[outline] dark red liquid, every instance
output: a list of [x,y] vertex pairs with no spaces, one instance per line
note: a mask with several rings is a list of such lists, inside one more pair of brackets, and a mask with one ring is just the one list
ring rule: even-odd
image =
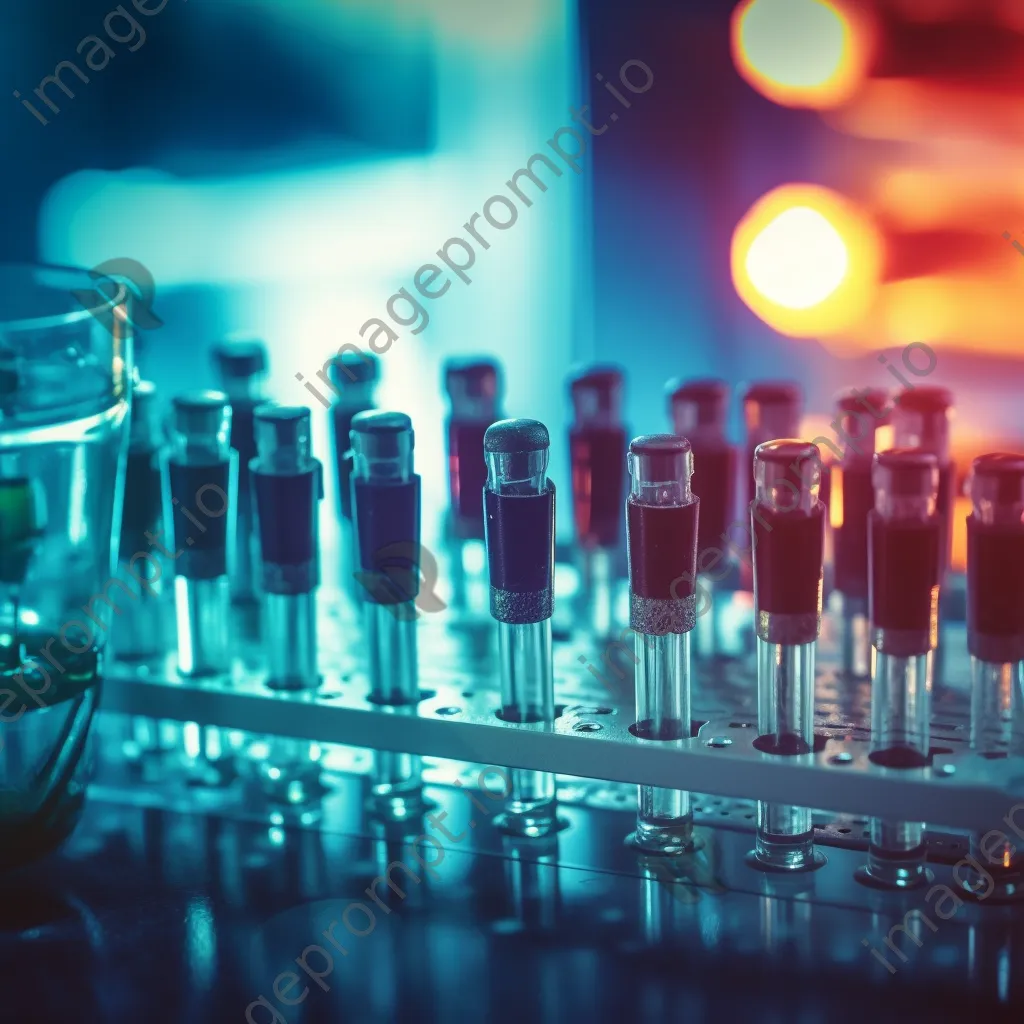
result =
[[923,632],[928,632],[931,627],[933,610],[933,592],[939,581],[941,525],[937,517],[929,522],[887,521],[874,511],[869,514],[870,589],[869,611],[874,628]]
[[620,536],[625,486],[626,435],[622,429],[601,429],[587,428],[570,430],[570,447],[574,517],[578,542],[585,547],[601,546],[610,547],[617,545]]
[[641,597],[661,599],[680,599],[691,595],[694,591],[696,564],[699,509],[699,500],[684,506],[652,506],[635,502],[631,496],[626,505],[628,529],[629,573],[631,592]]
[[872,484],[870,464],[837,466],[833,471],[840,474],[842,513],[842,525],[834,529],[835,588],[846,596],[866,599],[868,595],[868,516],[874,505],[874,489]]
[[482,422],[451,421],[448,429],[449,451],[449,480],[451,507],[459,534],[464,537],[482,539],[484,535],[483,489],[486,483],[487,473],[484,450],[484,435],[490,423]]
[[967,520],[968,554],[968,627],[970,632],[1002,637],[1024,637],[1024,528],[1019,524],[1008,526],[985,525],[972,515]]
[[700,551],[721,546],[723,536],[732,521],[735,496],[736,452],[734,448],[725,445],[713,448],[702,447],[694,453],[694,471],[691,481],[692,490],[700,499],[698,547]]
[[824,550],[825,507],[819,501],[810,515],[790,512],[780,514],[759,503],[752,512],[752,527],[755,543],[753,555],[755,604],[758,612],[793,615],[818,614],[821,608],[821,585]]

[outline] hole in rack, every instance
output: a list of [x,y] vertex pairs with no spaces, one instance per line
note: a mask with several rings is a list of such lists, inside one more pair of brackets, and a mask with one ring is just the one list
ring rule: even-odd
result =
[[730,738],[721,736],[715,736],[717,737],[712,737],[705,741],[705,745],[710,748],[719,749],[725,748],[731,745],[733,741]]
[[842,827],[837,829],[838,833],[845,835],[851,834],[852,830],[848,827]]
[[838,766],[843,766],[851,764],[854,759],[853,755],[847,752],[842,752],[829,757],[829,763]]
[[684,738],[685,733],[681,722],[670,720],[662,723],[661,728],[656,731],[653,726],[653,720],[648,719],[632,724],[628,727],[628,731],[637,738],[649,741],[675,741]]
[[437,715],[449,717],[456,716],[462,713],[462,709],[455,706],[449,706],[436,709],[436,713]]
[[[540,716],[521,717],[518,708],[503,709],[505,708],[497,708],[494,712],[495,717],[502,721],[517,724],[529,724],[539,722],[545,720]],[[563,716],[567,706],[563,704],[556,704],[554,708],[554,718],[557,719]]]
[[743,729],[752,728],[754,724],[747,722],[729,722],[729,728],[736,729]]
[[601,731],[603,727],[599,723],[591,722],[581,722],[573,726],[573,731],[581,733],[591,733]]

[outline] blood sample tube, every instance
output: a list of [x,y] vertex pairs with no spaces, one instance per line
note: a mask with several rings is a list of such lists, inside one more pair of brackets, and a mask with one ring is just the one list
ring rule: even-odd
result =
[[[929,756],[933,653],[936,645],[942,523],[937,510],[939,464],[936,455],[916,449],[897,449],[875,454],[873,470],[875,505],[869,516],[869,606],[874,651],[872,682],[871,760],[886,767],[900,769],[925,767]],[[867,866],[859,876],[864,881],[887,888],[909,888],[927,881],[923,823],[894,822],[871,819]]]
[[[315,690],[321,682],[317,664],[316,619],[316,592],[319,582],[318,505],[323,495],[322,466],[311,454],[311,414],[307,408],[265,404],[255,411],[257,458],[250,464],[261,559],[262,631],[268,666],[267,685],[275,690]],[[268,797],[292,806],[320,796],[319,745],[291,738],[271,737],[265,755],[259,759],[258,771]]]
[[316,624],[316,591],[319,583],[318,504],[323,495],[322,466],[311,454],[311,414],[306,407],[263,405],[255,411],[257,454],[251,465],[261,558],[261,584],[263,611],[263,632],[269,668],[268,685],[276,689],[314,689],[321,683],[317,663]]
[[597,638],[607,638],[613,630],[616,563],[620,539],[625,481],[622,469],[626,453],[626,434],[621,421],[623,373],[616,367],[594,366],[579,373],[570,380],[570,392],[575,418],[569,433],[573,506],[580,579],[578,614],[588,635]]
[[[765,380],[754,383],[743,393],[743,408],[746,431],[746,450],[748,459],[743,468],[753,465],[755,450],[762,443],[780,438],[793,438],[799,436],[803,400],[800,385],[794,382]],[[752,472],[743,490],[748,504],[755,499],[756,484]]]
[[[1024,756],[1024,455],[988,454],[974,460],[968,486],[973,510],[967,521],[968,552],[967,565],[967,631],[972,673],[972,749],[986,757]],[[1024,894],[1024,849],[1002,841],[990,842],[992,832],[973,837],[974,855],[985,868],[1003,899]],[[1006,840],[1006,835],[995,828],[994,833]],[[978,889],[980,880],[973,880],[971,888]]]
[[447,426],[450,506],[447,529],[451,565],[452,603],[456,609],[465,610],[468,602],[467,586],[466,549],[471,546],[482,546],[484,533],[483,494],[487,473],[484,451],[484,435],[488,427],[499,418],[500,378],[497,364],[489,360],[475,360],[461,363],[449,363],[445,369],[445,385],[451,408]]
[[843,391],[836,398],[834,426],[841,445],[841,457],[832,467],[832,493],[829,511],[832,526],[834,558],[834,585],[841,598],[841,647],[842,671],[849,678],[868,678],[870,674],[870,632],[868,616],[868,516],[874,505],[874,487],[872,483],[872,467],[878,429],[888,425],[891,408],[888,391],[880,388]]
[[230,669],[229,634],[229,551],[233,550],[238,457],[229,442],[232,413],[227,394],[217,391],[200,391],[183,394],[173,400],[170,443],[163,460],[165,529],[175,558],[175,599],[179,673],[190,677],[224,673]]
[[[777,440],[759,444],[754,454],[755,499],[751,504],[751,530],[754,541],[754,586],[758,689],[758,738],[754,743],[762,752],[782,756],[808,755],[813,751],[815,655],[821,621],[822,601],[825,509],[819,498],[821,455],[815,444],[792,440]],[[811,811],[805,808],[759,802],[756,845],[751,858],[754,865],[768,870],[799,871],[818,867],[824,860],[814,849]]]
[[954,399],[951,391],[943,387],[919,385],[902,391],[897,395],[892,413],[893,447],[900,449],[910,448],[932,453],[938,459],[939,475],[937,510],[941,526],[940,565],[940,585],[950,564],[952,536],[951,528],[955,495],[955,472],[950,456],[950,425],[954,410]]
[[254,416],[255,408],[265,400],[264,392],[267,357],[266,348],[262,341],[247,339],[228,339],[214,346],[213,357],[218,369],[222,388],[228,396],[232,411],[230,444],[238,454],[238,482],[235,550],[231,574],[231,594],[235,601],[245,603],[255,601],[256,593],[255,582],[258,578],[257,544],[254,531],[250,477],[250,463],[256,455]]
[[[542,423],[527,419],[506,419],[491,425],[484,435],[488,474],[484,495],[485,537],[489,567],[491,616],[499,623],[499,661],[502,707],[499,715],[508,722],[539,723],[552,729],[555,719],[551,621],[553,597],[555,490],[546,473],[550,446],[549,433]],[[534,837],[550,834],[558,828],[554,774],[515,768],[510,773],[511,790],[506,801],[506,811],[496,821],[508,833]]]
[[[629,444],[628,466],[631,476],[631,490],[626,503],[630,591],[630,625],[635,634],[636,680],[636,721],[632,730],[641,739],[679,744],[690,737],[690,633],[696,621],[695,589],[699,501],[690,488],[693,460],[689,440],[675,434],[639,436]],[[681,853],[693,847],[691,794],[680,790],[640,786],[637,826],[631,842],[648,852]]]
[[[132,410],[119,547],[119,565],[130,579],[142,571],[149,576],[117,618],[111,628],[111,651],[117,659],[127,661],[143,660],[163,655],[165,644],[161,576],[171,571],[169,564],[155,565],[152,549],[154,541],[161,538],[162,497],[160,464],[159,459],[162,436],[157,414],[157,392],[152,382],[140,381],[133,390]],[[135,558],[139,553],[150,557]]]
[[[368,649],[371,701],[383,706],[412,709],[419,699],[415,600],[419,592],[420,522],[420,478],[414,471],[414,435],[411,419],[403,413],[366,410],[355,415],[351,423],[351,481],[355,542],[364,596],[364,618]],[[376,753],[372,794],[375,810],[397,821],[414,815],[423,808],[420,757],[410,754],[381,751]]]
[[[729,575],[733,567],[733,560],[729,552],[728,530],[732,524],[735,503],[736,449],[726,438],[726,425],[730,387],[724,380],[695,380],[683,383],[676,381],[668,383],[669,411],[675,433],[689,439],[696,464],[693,486],[700,498],[700,509],[697,566],[703,591],[698,602],[698,615],[709,614],[708,653],[713,656],[721,650],[723,601],[713,601],[715,586]],[[702,636],[700,627],[693,636]],[[720,553],[718,558],[711,557],[716,552]]]

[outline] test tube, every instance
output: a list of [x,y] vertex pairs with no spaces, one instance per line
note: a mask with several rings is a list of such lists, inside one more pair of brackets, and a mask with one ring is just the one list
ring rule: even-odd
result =
[[450,404],[450,416],[447,425],[450,511],[448,517],[448,540],[451,565],[452,603],[456,609],[465,610],[468,606],[466,549],[471,546],[482,546],[484,534],[483,493],[486,481],[487,467],[484,452],[484,436],[488,427],[499,418],[500,376],[497,364],[490,360],[473,360],[465,362],[450,362],[445,369],[445,385]]
[[261,557],[261,589],[263,596],[263,633],[268,660],[268,685],[275,689],[315,689],[321,683],[317,663],[316,622],[316,591],[319,584],[318,505],[323,495],[322,466],[311,454],[311,413],[306,407],[265,405],[255,410],[255,430],[258,456],[251,464]]
[[[893,449],[875,455],[873,470],[875,505],[869,516],[869,543],[870,575],[869,606],[874,651],[872,681],[871,760],[890,769],[924,768],[929,760],[933,653],[936,646],[942,524],[937,508],[940,463],[934,454],[916,449]],[[859,876],[864,881],[884,888],[905,889],[927,882],[923,823],[895,822],[874,818],[870,822],[868,863]]]
[[[155,565],[151,548],[161,538],[162,494],[160,459],[162,432],[157,414],[157,391],[152,381],[141,381],[134,386],[119,546],[119,566],[130,578],[139,575],[134,565],[144,565],[149,578],[111,626],[111,654],[121,661],[138,661],[163,656],[165,643],[161,577],[171,567]],[[135,558],[141,553],[150,557]]]
[[[973,509],[967,520],[967,634],[972,676],[972,710],[971,749],[988,758],[1024,755],[1024,456],[1012,454],[986,454],[974,460],[968,486]],[[1024,895],[1024,850],[1018,851],[998,829],[973,837],[973,849],[1003,899]]]
[[[491,425],[484,435],[488,474],[484,496],[486,544],[489,570],[491,615],[499,624],[499,663],[502,705],[500,715],[504,720],[553,728],[555,715],[551,621],[553,598],[555,487],[546,476],[550,445],[548,429],[537,420],[507,419]],[[507,797],[505,813],[495,820],[506,832],[536,838],[557,830],[555,775],[545,772],[514,768],[510,774],[511,791]]]
[[[355,527],[355,544],[365,596],[364,615],[370,670],[370,700],[378,705],[412,709],[419,700],[415,600],[419,592],[420,522],[420,479],[413,466],[414,434],[410,417],[398,412],[366,411],[356,414],[351,421],[351,457],[352,509]],[[376,752],[371,804],[375,810],[392,820],[404,820],[423,809],[421,763],[418,755],[381,751]]]
[[[258,455],[250,465],[259,538],[264,648],[268,663],[267,685],[273,690],[314,691],[321,682],[317,662],[316,619],[316,593],[319,581],[318,504],[323,495],[322,466],[311,454],[311,416],[308,408],[267,404],[255,410],[255,435]],[[297,739],[273,737],[269,739],[267,755],[259,760],[259,773],[269,797],[294,806],[320,796],[319,745]]]
[[[689,439],[695,460],[695,473],[693,485],[700,497],[697,568],[702,589],[699,614],[710,613],[707,650],[699,653],[714,656],[722,651],[722,630],[723,602],[714,602],[715,586],[728,576],[733,568],[728,531],[732,524],[735,501],[736,449],[725,437],[730,387],[724,380],[671,381],[667,386],[670,415],[675,433]],[[694,636],[699,639],[702,630],[696,629]]]
[[870,677],[871,649],[868,610],[868,516],[874,505],[874,488],[872,482],[872,465],[880,430],[888,426],[891,410],[889,391],[879,387],[860,390],[852,389],[840,393],[836,398],[834,427],[841,446],[840,458],[832,468],[832,496],[829,512],[833,534],[834,556],[834,585],[841,598],[840,642],[842,671],[848,678],[866,678]]
[[[699,502],[690,489],[693,461],[689,440],[675,434],[638,436],[630,444],[627,462],[631,477],[631,490],[626,502],[630,592],[630,627],[635,632],[636,680],[636,720],[632,732],[641,739],[677,745],[690,737],[690,633],[697,619],[695,590]],[[637,827],[631,842],[647,852],[679,854],[693,848],[691,794],[682,790],[640,786],[638,796]]]
[[235,498],[237,486],[237,453],[230,448],[229,439],[232,411],[226,393],[208,390],[185,393],[173,399],[169,446],[163,457],[164,524],[175,559],[174,597],[177,628],[178,671],[184,676],[205,676],[229,672],[231,662],[229,647],[229,566],[234,547]]
[[626,452],[626,437],[621,414],[623,383],[623,371],[613,366],[593,366],[575,375],[569,383],[575,418],[569,434],[574,521],[580,573],[578,613],[586,631],[592,638],[605,639],[613,632],[616,562],[621,534],[622,512],[625,484],[622,468]]
[[[825,509],[819,498],[821,463],[817,445],[795,440],[774,440],[759,445],[754,454],[755,499],[751,504],[751,534],[754,539],[754,588],[758,691],[758,737],[754,745],[763,752],[779,756],[811,755],[814,744],[814,693],[816,644],[821,626]],[[811,809],[758,802],[756,844],[750,862],[766,870],[790,872],[814,869],[825,861],[814,848]]]
[[230,444],[238,455],[238,483],[235,552],[231,572],[231,593],[235,601],[245,603],[255,601],[258,575],[257,545],[254,530],[250,476],[250,463],[257,453],[256,446],[254,416],[256,407],[263,402],[267,359],[266,347],[262,341],[232,337],[213,346],[213,357],[218,370],[223,391],[227,394],[232,409]]

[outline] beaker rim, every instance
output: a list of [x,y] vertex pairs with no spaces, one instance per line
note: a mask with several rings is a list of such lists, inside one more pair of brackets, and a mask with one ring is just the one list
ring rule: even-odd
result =
[[[50,330],[82,322],[126,302],[133,294],[126,284],[115,277],[75,267],[44,263],[0,262],[0,335],[25,331]],[[98,283],[109,281],[118,290],[106,296],[99,290]],[[98,301],[90,306],[82,299],[89,293],[95,294]],[[79,308],[68,308],[69,301],[79,303]]]

